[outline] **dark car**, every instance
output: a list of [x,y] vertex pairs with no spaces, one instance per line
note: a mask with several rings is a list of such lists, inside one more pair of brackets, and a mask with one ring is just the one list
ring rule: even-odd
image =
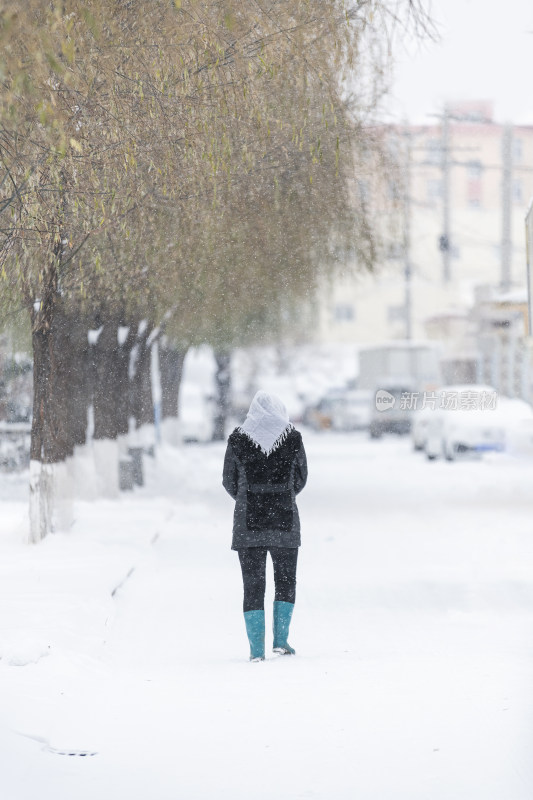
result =
[[410,405],[409,398],[413,393],[413,387],[406,383],[385,383],[374,391],[374,406],[372,410],[372,417],[370,423],[370,437],[379,438],[385,433],[393,433],[401,435],[407,435],[411,429],[413,411]]

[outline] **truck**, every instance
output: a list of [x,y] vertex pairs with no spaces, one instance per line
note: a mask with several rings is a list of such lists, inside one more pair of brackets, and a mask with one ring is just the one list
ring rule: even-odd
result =
[[359,375],[356,388],[363,390],[370,390],[373,398],[370,425],[370,434],[372,438],[378,438],[384,433],[408,434],[411,428],[412,416],[417,407],[419,398],[423,393],[436,390],[442,384],[439,347],[429,342],[400,341],[362,348],[359,352]]

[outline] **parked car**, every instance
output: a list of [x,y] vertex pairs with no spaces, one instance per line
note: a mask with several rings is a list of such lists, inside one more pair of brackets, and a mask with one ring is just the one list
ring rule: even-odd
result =
[[447,413],[443,429],[442,444],[442,453],[447,460],[452,461],[461,456],[468,455],[479,455],[484,452],[495,451],[503,451],[505,442],[505,432],[495,412],[489,410],[477,411],[459,410]]
[[404,435],[410,433],[413,412],[408,403],[403,403],[403,398],[414,392],[414,387],[408,382],[384,381],[373,393],[374,401],[371,408],[370,433],[371,438],[379,438],[385,433],[393,433]]
[[415,411],[412,418],[411,431],[411,437],[413,445],[413,449],[417,451],[421,451],[425,450],[429,427],[432,417],[435,413],[436,410],[430,407],[424,407]]
[[530,417],[524,417],[511,421],[506,431],[506,450],[512,455],[518,457],[533,458],[533,415]]
[[308,425],[313,429],[318,431],[331,429],[334,410],[335,405],[338,401],[338,396],[334,395],[327,395],[317,403],[306,408],[303,415],[303,422]]
[[369,428],[372,412],[373,393],[369,391],[359,390],[351,390],[344,395],[339,397],[331,404],[331,426],[333,430],[344,431],[364,430]]
[[[509,431],[516,428],[521,422],[533,419],[533,408],[521,400],[497,396],[495,390],[491,386],[477,385],[464,385],[460,386],[443,387],[439,392],[439,396],[455,393],[466,402],[456,407],[439,407],[434,416],[429,417],[425,449],[428,460],[443,457],[450,461],[466,456],[479,456],[485,452],[493,451],[500,452],[507,448]],[[477,398],[488,398],[488,402],[475,402]]]

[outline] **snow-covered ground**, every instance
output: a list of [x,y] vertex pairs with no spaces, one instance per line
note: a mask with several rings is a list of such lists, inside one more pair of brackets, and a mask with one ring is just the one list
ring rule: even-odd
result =
[[[303,526],[297,602],[290,638],[299,655],[250,664],[241,608],[240,572],[236,554],[229,551],[232,503],[220,485],[223,445],[162,448],[148,471],[148,486],[118,500],[76,504],[76,523],[68,534],[53,535],[38,546],[24,545],[26,489],[22,477],[0,476],[0,800],[172,800],[270,798],[397,800],[530,800],[533,795],[533,471],[532,463],[495,455],[478,462],[430,463],[411,451],[407,438],[370,442],[365,435],[305,434],[311,476],[299,503]],[[266,609],[273,599],[271,575]]]

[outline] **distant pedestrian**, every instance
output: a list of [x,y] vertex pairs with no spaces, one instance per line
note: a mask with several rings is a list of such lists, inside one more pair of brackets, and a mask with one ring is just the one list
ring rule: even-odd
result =
[[234,514],[232,548],[238,552],[243,577],[244,591],[243,611],[250,648],[250,660],[256,661],[265,659],[265,617],[264,606],[267,551],[271,555],[274,570],[275,592],[273,615],[273,651],[284,654],[294,654],[295,650],[289,645],[287,639],[295,601],[297,560],[300,543],[300,523],[295,497],[305,486],[307,478],[307,462],[301,435],[290,422],[286,408],[280,399],[261,390],[254,397],[244,423],[229,435],[223,470],[223,486],[236,501]]

